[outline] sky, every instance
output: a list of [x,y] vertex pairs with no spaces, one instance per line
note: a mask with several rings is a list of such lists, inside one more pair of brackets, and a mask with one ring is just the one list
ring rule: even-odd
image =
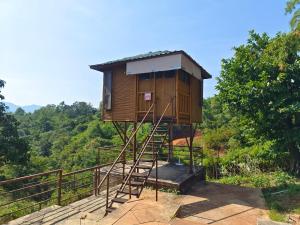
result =
[[288,33],[290,16],[284,14],[286,0],[196,0],[192,1],[172,0],[130,0],[126,1],[118,0],[25,0],[0,0],[0,78],[6,81],[5,87],[2,91],[6,101],[21,105],[36,104],[40,105],[57,104],[63,101],[68,104],[78,101],[86,101],[97,107],[101,99],[102,87],[102,73],[90,70],[88,65],[95,64],[128,56],[159,50],[184,50],[209,72],[213,75],[212,79],[205,81],[204,97],[212,96],[217,93],[215,89],[216,80],[221,70],[221,59],[233,56],[233,47],[246,43],[249,31],[253,29],[260,33],[265,32],[272,36],[280,31]]

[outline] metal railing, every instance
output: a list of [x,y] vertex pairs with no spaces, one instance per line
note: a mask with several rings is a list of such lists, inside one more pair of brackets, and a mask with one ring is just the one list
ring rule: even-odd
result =
[[[67,173],[63,173],[63,169],[54,170],[47,172],[21,177],[4,181],[0,181],[0,224],[4,223],[11,220],[42,209],[43,208],[53,205],[60,205],[62,206],[92,195],[100,195],[98,194],[106,188],[99,189],[98,186],[100,182],[100,177],[104,175],[112,163],[108,163]],[[119,176],[115,176],[109,185],[114,186],[120,183],[122,180]]]
[[98,186],[98,188],[102,188],[101,187],[106,179],[108,184],[109,184],[109,176],[112,171],[114,168],[117,162],[120,161],[121,158],[125,152],[128,146],[131,142],[131,141],[134,137],[144,122],[151,110],[154,106],[153,103],[150,108],[149,108],[147,112],[144,116],[142,120],[135,131],[131,134],[125,145],[118,156],[112,164],[110,168],[107,172],[106,174],[100,182]]

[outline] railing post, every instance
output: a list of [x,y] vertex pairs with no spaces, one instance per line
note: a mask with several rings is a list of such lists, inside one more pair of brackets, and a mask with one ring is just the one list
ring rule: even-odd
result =
[[110,175],[108,173],[107,180],[107,187],[106,200],[106,210],[108,208],[109,194],[109,179]]
[[123,153],[122,158],[123,158],[122,161],[122,175],[124,180],[125,176],[125,162],[126,158],[125,160],[126,157],[125,153],[126,155],[125,151],[126,153],[126,149]]
[[129,199],[131,199],[131,178],[129,178]]
[[102,188],[99,188],[99,185],[101,181],[100,177],[101,179],[101,167],[99,167],[98,173],[98,177],[97,181],[98,179],[97,188],[97,194],[99,195],[101,190],[100,189]]
[[61,205],[61,196],[62,180],[62,170],[61,168],[58,172],[58,176],[57,189],[58,193],[57,194],[57,204],[60,205]]
[[156,165],[156,185],[155,183],[156,187],[156,201],[158,201],[158,164],[157,153],[156,156],[156,160],[155,158],[156,163],[155,161]]
[[93,179],[94,193],[95,196],[97,196],[97,185],[98,181],[97,170],[99,169],[95,168],[94,170]]

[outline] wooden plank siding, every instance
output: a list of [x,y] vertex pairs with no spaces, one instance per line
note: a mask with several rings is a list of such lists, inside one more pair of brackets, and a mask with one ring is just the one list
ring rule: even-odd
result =
[[[138,94],[137,100],[138,98],[137,106],[138,112],[142,113],[148,110],[155,98],[156,102],[155,109],[155,113],[156,117],[158,117],[162,114],[164,110],[167,105],[175,95],[175,76],[171,78],[167,78],[163,76],[161,77],[157,77],[153,75],[154,76],[150,79],[145,80],[137,78],[138,80],[138,89],[137,96]],[[170,117],[175,116],[175,104],[174,104],[170,107],[169,107],[165,114],[166,117]],[[144,93],[148,93],[147,92],[152,94],[152,98],[151,101],[144,101]]]
[[190,124],[190,102],[191,104],[190,97],[190,85],[185,83],[179,78],[182,72],[180,69],[178,72],[178,80],[177,78],[178,84],[178,95],[177,93],[178,99],[177,103],[178,105],[178,123],[185,124]]
[[177,77],[178,75],[177,82],[178,82],[177,93],[176,95],[178,99],[176,104],[178,104],[177,109],[177,122],[180,124],[186,124],[197,123],[202,122],[202,106],[200,103],[202,102],[203,98],[202,94],[203,90],[203,81],[201,87],[200,82],[198,79],[191,75],[189,75],[190,82],[189,85],[185,83],[180,79],[179,78],[179,74],[183,72],[179,69]]
[[[202,122],[202,105],[203,99],[200,98],[203,98],[203,82],[199,81],[199,80],[192,76],[191,77],[191,105],[192,103],[191,110],[191,121],[194,123],[198,123]],[[202,86],[199,84],[202,83]]]
[[[174,117],[177,124],[185,124],[198,123],[202,121],[201,89],[203,91],[200,81],[196,78],[190,75],[189,76],[190,80],[189,85],[178,78],[182,70],[177,70],[174,77],[157,76],[154,80],[154,74],[151,75],[151,79],[140,79],[139,75],[126,75],[125,73],[126,69],[124,64],[123,66],[113,67],[112,70],[112,110],[107,110],[103,109],[103,121],[130,121],[132,122],[140,120],[147,111],[155,99],[156,101],[156,106],[154,110],[157,118],[160,116],[171,99],[175,97],[174,103],[167,111],[165,115],[167,117]],[[144,96],[146,92],[152,94],[150,101],[145,101]]]
[[127,76],[125,73],[126,69],[124,65],[119,67],[114,67],[112,71],[112,110],[104,110],[103,117],[104,121],[135,121],[136,99],[136,76]]

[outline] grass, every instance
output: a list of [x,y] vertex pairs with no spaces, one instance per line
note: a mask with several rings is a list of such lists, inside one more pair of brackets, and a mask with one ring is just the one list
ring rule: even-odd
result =
[[287,219],[286,215],[283,214],[275,210],[271,209],[269,212],[269,216],[271,220],[277,221],[279,222],[283,222],[287,221]]
[[288,215],[289,214],[296,214],[300,215],[300,182],[296,182],[296,183],[286,185],[286,186],[266,188],[262,190],[263,192],[266,203],[266,205],[270,210],[269,215],[272,220],[278,221],[282,222],[287,221]]

